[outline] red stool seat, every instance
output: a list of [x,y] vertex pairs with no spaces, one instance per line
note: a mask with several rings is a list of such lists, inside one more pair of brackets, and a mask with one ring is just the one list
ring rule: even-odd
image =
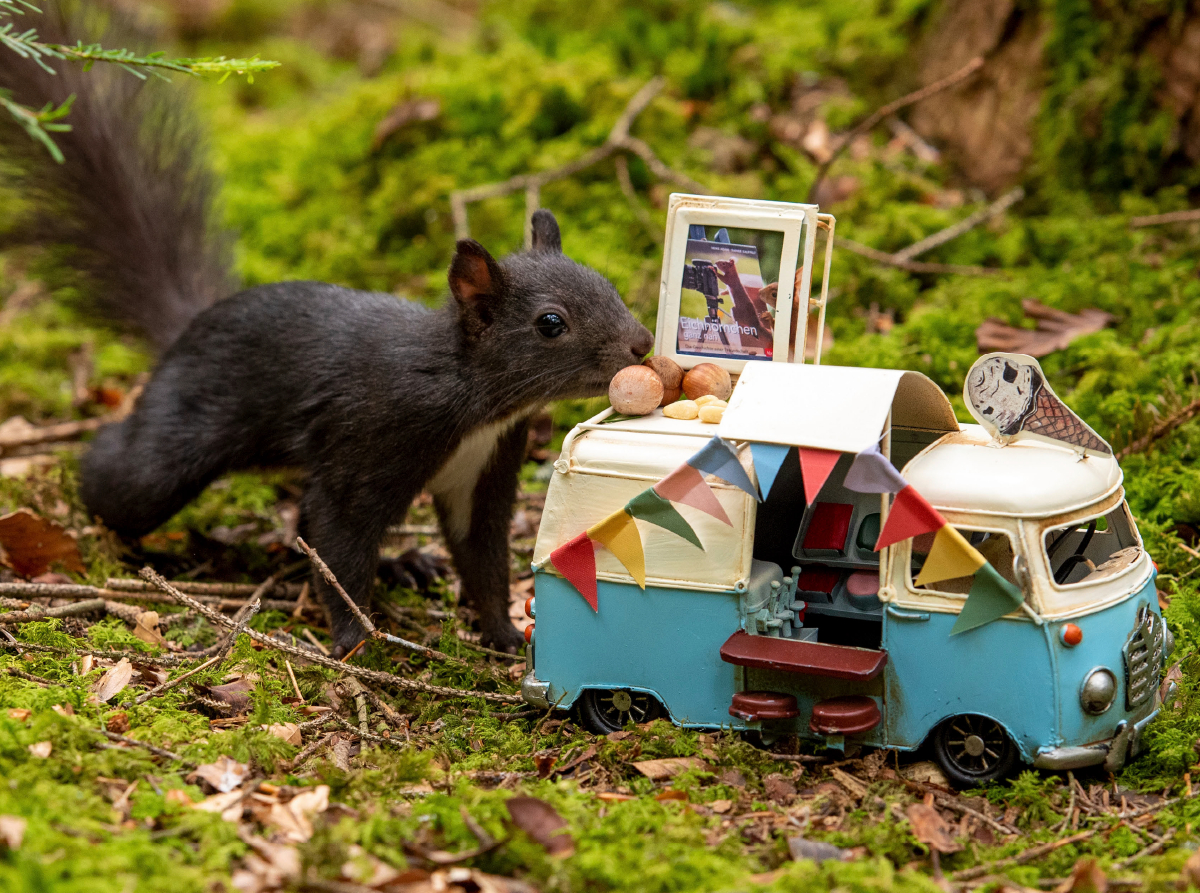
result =
[[830,735],[846,735],[868,731],[880,723],[881,715],[876,703],[872,698],[865,696],[840,696],[820,701],[814,706],[809,728],[816,733]]
[[766,719],[789,719],[800,716],[795,696],[775,692],[759,691],[744,691],[734,694],[729,712],[733,716],[748,722],[753,722]]

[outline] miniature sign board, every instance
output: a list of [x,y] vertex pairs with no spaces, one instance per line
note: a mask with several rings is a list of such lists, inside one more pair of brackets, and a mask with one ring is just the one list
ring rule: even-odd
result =
[[986,354],[974,362],[964,381],[964,398],[971,415],[1001,444],[1023,439],[1041,440],[1070,447],[1085,455],[1112,457],[1112,449],[1102,438],[1060,400],[1049,385],[1037,360],[1028,355],[998,352]]
[[[800,299],[807,308],[818,212],[816,205],[672,194],[669,206],[657,325],[655,353],[672,358],[686,369],[703,362],[715,363],[735,375],[750,361],[788,361],[793,302]],[[796,333],[796,356],[803,357],[804,331]]]

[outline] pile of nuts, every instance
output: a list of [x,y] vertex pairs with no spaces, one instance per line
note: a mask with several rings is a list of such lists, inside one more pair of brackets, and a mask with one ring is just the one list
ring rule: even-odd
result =
[[646,360],[643,365],[627,367],[614,376],[609,389],[610,402],[616,412],[633,416],[647,415],[661,406],[666,417],[685,420],[699,418],[703,423],[720,423],[732,389],[731,377],[727,371],[712,363],[698,364],[685,374],[679,365],[667,357],[655,356]]

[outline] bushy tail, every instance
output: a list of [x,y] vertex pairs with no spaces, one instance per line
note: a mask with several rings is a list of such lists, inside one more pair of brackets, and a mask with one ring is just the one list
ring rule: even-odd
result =
[[[76,96],[67,121],[72,130],[52,135],[66,160],[56,164],[45,149],[0,111],[0,152],[4,179],[11,179],[20,198],[18,219],[9,224],[0,219],[0,240],[4,245],[31,244],[67,250],[66,265],[81,274],[80,295],[88,308],[110,319],[135,324],[161,351],[168,347],[198,313],[234,290],[229,264],[230,239],[218,227],[214,210],[215,180],[205,161],[204,143],[185,95],[179,86],[154,77],[144,81],[114,66],[101,64],[86,72],[79,63],[49,59],[54,75],[0,44],[0,88],[10,91],[16,101],[35,109]],[[15,17],[18,32],[34,26],[44,41],[65,44],[99,39],[108,47],[127,47],[138,42],[131,29],[113,22],[101,36],[89,29],[81,15],[64,13],[56,2],[44,2],[45,13]]]

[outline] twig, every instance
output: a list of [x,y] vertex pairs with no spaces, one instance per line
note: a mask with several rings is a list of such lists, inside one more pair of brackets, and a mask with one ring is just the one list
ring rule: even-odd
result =
[[163,683],[145,692],[137,697],[135,704],[142,704],[176,687],[187,679],[223,660],[224,656],[219,654],[213,657],[196,667],[173,679]]
[[298,699],[302,704],[306,701],[301,692],[292,666],[289,660],[285,658],[284,661],[287,672],[292,685]]
[[312,742],[304,748],[291,760],[285,764],[281,764],[281,769],[288,772],[292,771],[324,747],[335,737],[341,733],[334,731]]
[[933,263],[907,260],[898,260],[896,256],[846,238],[840,238],[837,242],[837,246],[880,263],[913,273],[926,274],[948,274],[978,276],[995,276],[1004,277],[1009,275],[1005,270],[982,266]]
[[262,596],[274,586],[276,578],[272,575],[265,580],[254,592],[246,606],[239,610],[234,619],[234,627],[217,653],[217,658],[223,661],[229,654],[235,646],[238,638],[245,629],[250,620],[258,613],[261,603]]
[[1130,226],[1136,228],[1175,223],[1200,222],[1200,208],[1152,215],[1132,217],[1130,221]]
[[899,261],[909,261],[920,255],[960,236],[981,224],[1001,214],[1025,196],[1025,190],[1018,186],[987,206],[973,213],[959,222],[927,237],[893,254],[893,258]]
[[986,824],[994,830],[1006,836],[1019,834],[1018,830],[999,822],[983,813],[968,806],[956,798],[947,796],[938,791],[935,787],[901,777],[901,781],[910,789],[920,793],[932,795],[936,804],[947,809],[970,816]]
[[[87,599],[98,598],[160,604],[175,604],[169,599],[165,598],[158,591],[151,589],[134,591],[125,589],[100,588],[82,584],[46,584],[22,582],[0,582],[0,596],[22,596],[26,598]],[[246,604],[246,600],[211,595],[197,594],[196,599],[224,610],[241,608]],[[264,599],[261,606],[266,609],[290,612],[296,608],[296,602],[289,600],[274,600]]]
[[73,657],[85,654],[108,659],[118,660],[125,658],[134,663],[153,666],[174,667],[187,658],[185,655],[166,655],[155,657],[138,651],[102,650],[82,648],[63,648],[24,642],[14,642],[0,641],[0,647],[12,648],[67,655]]
[[154,746],[144,742],[115,733],[105,730],[98,730],[110,740],[126,744],[143,748],[155,755],[176,761],[187,762],[183,757],[168,750]]
[[[397,644],[431,658],[463,664],[466,662],[422,645],[378,630],[373,623],[341,585],[332,571],[315,550],[302,539],[298,537],[295,544],[309,559],[325,581],[336,591],[350,609],[365,631],[373,638]],[[366,643],[364,639],[342,659],[346,661]]]
[[655,242],[661,244],[663,240],[662,233],[638,198],[630,176],[627,157],[620,153],[614,160],[617,181],[622,193],[636,216]]
[[109,416],[78,421],[65,422],[0,436],[0,453],[13,448],[50,442],[70,440],[80,437],[84,434],[96,431],[103,425],[112,420]]
[[1141,850],[1133,855],[1112,865],[1112,870],[1116,871],[1125,869],[1126,867],[1142,857],[1153,854],[1161,850],[1173,837],[1176,829],[1172,828],[1167,830],[1161,838],[1157,838]]
[[899,110],[928,98],[956,85],[972,75],[984,65],[983,56],[977,56],[960,69],[944,78],[886,104],[864,119],[840,139],[828,158],[819,166],[816,178],[810,188],[807,200],[811,203],[815,202],[817,190],[832,165],[858,136],[869,131],[882,121]]
[[1170,415],[1154,427],[1148,434],[1132,442],[1117,453],[1117,458],[1122,459],[1132,454],[1142,452],[1148,448],[1155,442],[1200,414],[1200,399],[1196,399]]
[[[487,692],[469,691],[419,682],[381,671],[372,670],[351,664],[344,664],[333,659],[284,642],[251,629],[246,629],[245,634],[256,641],[278,651],[300,657],[311,662],[347,673],[358,678],[367,679],[413,691],[421,691],[444,697],[478,698],[504,704],[524,703],[519,696]],[[179,591],[150,568],[146,567],[141,572],[144,579],[154,582],[163,591],[202,614],[214,624],[228,628],[233,625],[232,619],[220,614],[186,594]]]
[[647,143],[630,135],[629,131],[633,121],[650,103],[666,83],[662,77],[656,77],[645,84],[630,100],[603,143],[571,161],[552,169],[535,173],[518,175],[501,182],[481,185],[451,192],[450,200],[456,238],[468,238],[470,234],[467,207],[470,203],[523,191],[533,195],[548,183],[580,172],[604,160],[618,152],[632,153],[640,157],[656,178],[674,183],[692,193],[709,194],[709,189],[686,175],[674,170],[661,161]]
[[1112,826],[1102,826],[1030,848],[1014,856],[987,863],[953,873],[950,878],[955,881],[967,881],[1013,865],[1025,864],[1062,847],[1087,839],[1110,829]]
[[[186,581],[172,581],[172,585],[180,591],[199,596],[250,597],[261,588],[261,584],[225,583],[209,583]],[[157,593],[158,589],[139,579],[117,578],[107,578],[106,585],[107,589],[124,592],[142,592]],[[274,589],[294,596],[298,595],[303,586],[299,583],[287,583],[279,582],[272,577]]]
[[13,668],[5,668],[5,672],[9,675],[29,681],[34,682],[44,687],[59,685],[63,685],[66,683],[60,683]]
[[363,686],[362,691],[375,708],[383,715],[386,723],[397,731],[402,727],[407,727],[407,718],[399,713],[382,699],[378,694],[368,687]]
[[396,746],[402,746],[407,743],[399,739],[379,735],[355,726],[350,722],[335,714],[331,714],[333,721],[344,729],[358,736],[364,740]]
[[59,617],[72,616],[105,610],[105,603],[103,599],[92,599],[52,608],[43,608],[39,606],[31,606],[28,610],[11,612],[0,614],[0,625],[9,625],[42,620]]
[[304,628],[303,634],[323,656],[328,657],[330,656],[330,650],[319,641],[308,628]]
[[1067,782],[1069,790],[1069,800],[1064,820],[1055,828],[1058,833],[1065,831],[1070,824],[1074,813],[1076,798],[1075,779],[1072,771],[1068,770],[1067,777]]

